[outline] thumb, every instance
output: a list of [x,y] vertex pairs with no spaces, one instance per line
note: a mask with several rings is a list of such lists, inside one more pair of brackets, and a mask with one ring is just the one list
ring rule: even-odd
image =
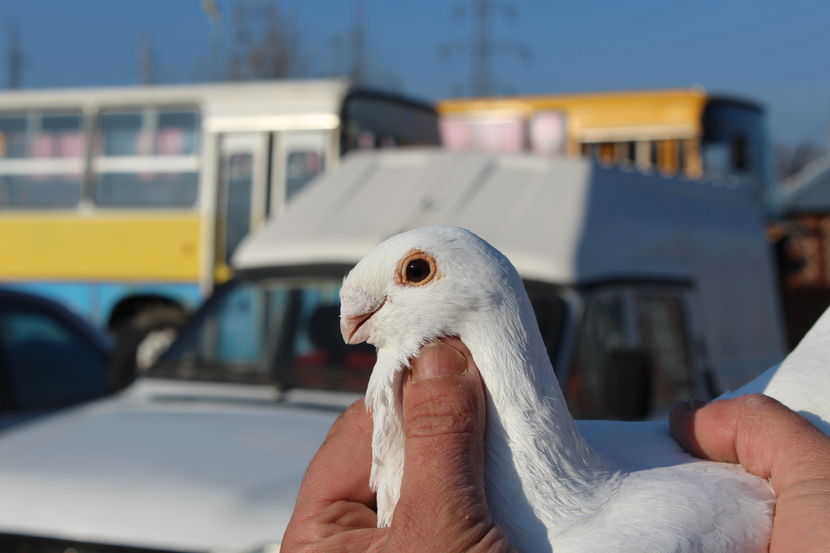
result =
[[676,440],[692,454],[714,460],[740,463],[751,473],[769,479],[777,497],[769,551],[826,552],[830,537],[830,527],[827,523],[830,518],[830,439],[805,419],[773,399],[759,394],[751,394],[733,399],[719,400],[706,405],[690,404],[676,406],[670,416],[670,429]]
[[[405,442],[404,472],[400,498],[393,519],[393,527],[405,527],[420,535],[422,540],[440,536],[445,540],[451,536],[464,540],[479,540],[483,537],[470,529],[480,528],[484,533],[492,527],[484,491],[484,450],[485,406],[484,391],[479,372],[469,351],[458,338],[450,338],[443,341],[426,345],[412,364],[409,377],[404,384],[402,405],[403,409]],[[464,550],[470,543],[442,543],[435,550]],[[431,550],[424,543],[422,550]]]

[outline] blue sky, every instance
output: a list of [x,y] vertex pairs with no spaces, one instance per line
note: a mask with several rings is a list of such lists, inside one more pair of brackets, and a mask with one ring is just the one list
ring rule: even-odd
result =
[[[521,43],[534,54],[530,63],[506,54],[496,58],[496,76],[506,89],[526,93],[703,86],[709,90],[747,96],[767,104],[773,141],[791,143],[809,139],[830,146],[830,3],[823,0],[628,0],[624,2],[605,0],[512,0],[518,17],[494,19],[494,32],[500,41]],[[206,79],[211,61],[211,28],[201,9],[201,0],[0,0],[0,83],[4,84],[8,21],[17,23],[26,59],[22,83],[29,88],[135,84],[139,76],[138,50],[143,36],[149,37],[156,51],[158,76],[162,82],[183,82]],[[456,94],[467,81],[470,61],[461,54],[445,59],[438,55],[439,45],[471,38],[472,19],[453,17],[456,0],[421,0],[417,2],[364,0],[368,62],[376,75],[392,75],[404,92],[431,100]],[[330,74],[337,66],[332,38],[347,33],[352,23],[352,0],[282,0],[282,4],[299,32],[311,75]],[[218,0],[227,21],[233,11],[233,0]]]

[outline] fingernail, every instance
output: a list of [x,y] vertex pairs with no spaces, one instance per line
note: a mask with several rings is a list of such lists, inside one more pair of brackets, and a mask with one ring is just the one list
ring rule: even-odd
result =
[[442,342],[436,342],[425,345],[417,357],[413,360],[410,370],[411,379],[417,381],[456,374],[463,374],[467,369],[467,359],[460,351]]

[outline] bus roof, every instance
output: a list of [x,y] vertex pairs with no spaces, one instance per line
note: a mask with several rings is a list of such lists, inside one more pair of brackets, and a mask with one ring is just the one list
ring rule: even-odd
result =
[[[203,101],[247,101],[259,99],[275,102],[296,101],[298,97],[307,95],[313,98],[319,97],[340,99],[349,90],[349,81],[342,79],[322,79],[318,80],[290,80],[158,85],[146,86],[102,87],[52,89],[30,89],[7,91],[0,91],[0,109],[54,107],[61,104],[72,106],[107,103],[131,105],[136,103],[153,102],[199,103]],[[332,109],[337,110],[332,103]]]
[[355,87],[346,79],[313,79],[309,80],[285,80],[119,87],[50,89],[32,89],[0,92],[0,113],[33,110],[105,110],[132,109],[149,105],[163,107],[178,106],[198,108],[202,113],[203,123],[208,131],[239,131],[284,129],[293,126],[300,128],[335,128],[339,125],[343,100],[350,94],[388,98],[432,111],[433,106],[400,95],[369,88]]
[[516,114],[526,117],[537,111],[561,111],[580,129],[619,127],[637,125],[658,125],[662,131],[674,129],[680,133],[691,134],[698,127],[704,110],[709,102],[727,103],[756,111],[762,110],[761,106],[755,102],[726,95],[711,94],[701,88],[681,89],[601,92],[482,98],[464,98],[440,100],[437,104],[439,115],[450,116],[481,114]]
[[404,230],[427,225],[452,224],[468,228],[491,242],[511,259],[524,278],[560,284],[579,284],[628,278],[693,279],[706,272],[710,278],[724,278],[718,272],[734,268],[736,263],[767,263],[761,207],[744,191],[702,182],[656,176],[601,166],[588,160],[551,158],[520,154],[494,156],[481,153],[422,149],[403,151],[359,152],[349,155],[339,168],[324,176],[297,197],[283,213],[243,241],[233,260],[237,270],[322,265],[352,265],[384,238]]

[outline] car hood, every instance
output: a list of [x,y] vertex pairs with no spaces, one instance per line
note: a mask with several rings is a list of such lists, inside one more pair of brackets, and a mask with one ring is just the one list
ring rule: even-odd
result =
[[35,535],[97,543],[131,545],[191,551],[242,551],[265,543],[278,542],[289,519],[302,474],[335,418],[354,396],[322,394],[275,402],[273,389],[251,386],[213,385],[149,380],[138,383],[124,394],[24,424],[0,434],[0,533]]

